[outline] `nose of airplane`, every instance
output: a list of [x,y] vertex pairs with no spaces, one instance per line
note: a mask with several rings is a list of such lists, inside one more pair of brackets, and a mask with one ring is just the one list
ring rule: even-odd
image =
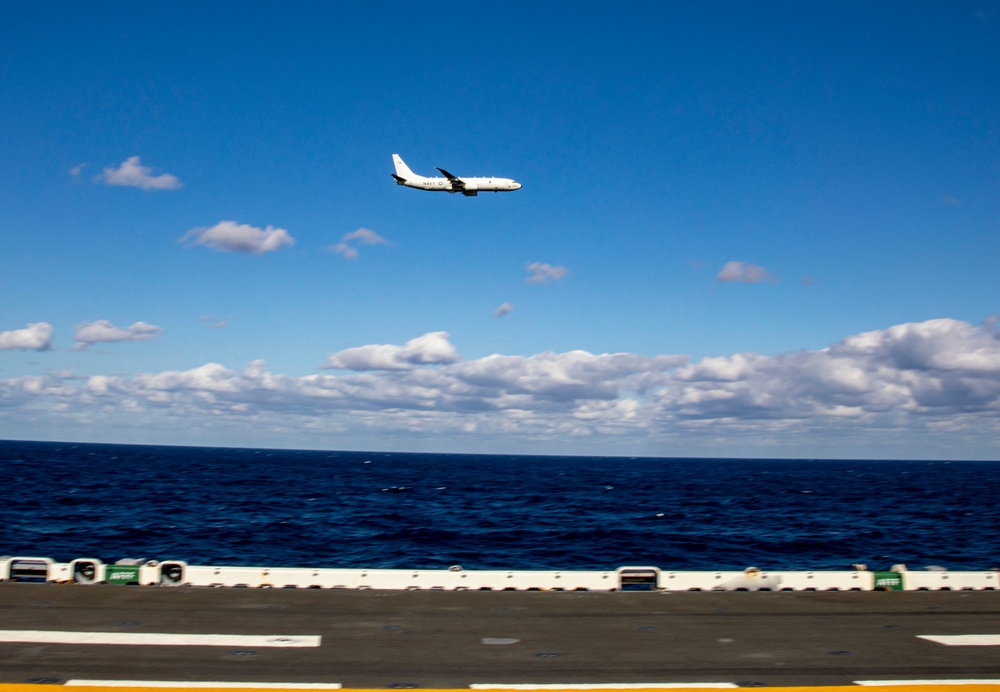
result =
[[513,184],[513,188],[514,190],[521,189],[522,185],[519,183],[518,182],[514,182]]

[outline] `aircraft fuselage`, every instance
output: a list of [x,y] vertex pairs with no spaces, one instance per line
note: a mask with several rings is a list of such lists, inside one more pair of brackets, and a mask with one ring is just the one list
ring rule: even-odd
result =
[[396,173],[392,175],[398,185],[429,191],[442,191],[452,193],[460,193],[466,196],[475,196],[480,192],[489,192],[513,191],[521,188],[521,184],[510,178],[490,177],[461,177],[455,176],[442,169],[438,168],[446,177],[427,177],[414,174],[406,165],[398,154],[393,154]]
[[520,185],[511,179],[501,178],[469,177],[460,178],[460,187],[455,185],[449,179],[440,177],[430,178],[423,177],[417,180],[406,180],[402,185],[418,189],[429,190],[440,190],[449,192],[484,191],[510,191],[518,189]]

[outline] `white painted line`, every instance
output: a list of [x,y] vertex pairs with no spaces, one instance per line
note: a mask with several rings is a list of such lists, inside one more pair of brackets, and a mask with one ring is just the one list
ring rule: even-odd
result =
[[149,681],[127,680],[98,680],[74,679],[66,681],[63,686],[135,687],[160,688],[229,688],[252,689],[287,689],[328,690],[341,689],[342,685],[338,683],[277,683],[243,682],[182,681]]
[[945,679],[941,680],[886,680],[854,681],[853,684],[863,686],[891,686],[914,685],[995,685],[1000,684],[1000,679]]
[[1000,634],[992,634],[988,635],[918,635],[919,638],[950,646],[1000,646]]
[[0,630],[0,642],[16,643],[71,644],[185,646],[230,646],[268,648],[305,647],[320,647],[321,636],[304,635],[243,635],[197,634],[133,633],[18,630]]
[[572,689],[577,690],[632,689],[680,689],[703,688],[725,689],[738,688],[738,684],[727,682],[715,682],[711,683],[695,682],[685,682],[683,683],[620,683],[598,684],[472,684],[468,686],[472,689],[540,690]]

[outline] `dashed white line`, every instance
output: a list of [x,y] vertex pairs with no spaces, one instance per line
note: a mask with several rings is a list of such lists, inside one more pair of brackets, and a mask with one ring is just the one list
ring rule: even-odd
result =
[[135,687],[158,688],[211,688],[272,689],[335,690],[343,688],[340,683],[273,683],[251,682],[190,681],[163,681],[117,680],[101,680],[73,679],[65,682],[65,686]]
[[38,630],[0,630],[0,642],[16,643],[114,645],[191,646],[229,646],[267,648],[281,648],[320,647],[321,636],[308,635],[242,635],[141,633],[99,632],[42,631]]
[[927,640],[949,646],[1000,646],[1000,634],[989,634],[987,635],[918,635],[918,638]]
[[493,689],[524,690],[559,690],[563,689],[574,690],[655,689],[677,689],[700,688],[730,689],[738,687],[736,683],[726,682],[686,682],[684,683],[619,683],[597,684],[475,684],[468,685],[472,689],[488,690]]

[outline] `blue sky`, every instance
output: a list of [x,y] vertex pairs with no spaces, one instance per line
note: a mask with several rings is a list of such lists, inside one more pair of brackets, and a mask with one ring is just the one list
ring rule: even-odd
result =
[[[1000,438],[1000,268],[1000,1],[941,3],[511,3],[454,7],[391,3],[177,4],[168,8],[57,2],[6,8],[0,33],[0,437],[348,449],[726,456],[995,458]],[[396,187],[390,154],[398,152],[417,173],[513,176],[524,189],[469,198]]]

